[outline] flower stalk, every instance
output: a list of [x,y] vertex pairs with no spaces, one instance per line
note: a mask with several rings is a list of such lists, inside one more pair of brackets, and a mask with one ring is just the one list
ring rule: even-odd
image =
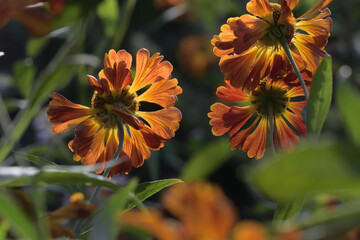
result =
[[269,109],[269,122],[270,130],[269,139],[271,150],[274,155],[276,155],[276,151],[275,149],[273,135],[274,137],[274,120],[272,107],[270,104]]
[[300,72],[290,51],[288,44],[286,43],[284,39],[281,38],[280,41],[281,45],[283,48],[289,61],[293,68],[300,82],[304,92],[306,103],[307,103],[309,99],[309,95],[308,91],[306,87],[305,81],[304,81]]

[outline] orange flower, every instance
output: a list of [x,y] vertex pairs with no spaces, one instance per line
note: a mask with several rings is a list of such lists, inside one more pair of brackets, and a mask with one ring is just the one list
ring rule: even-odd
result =
[[302,117],[301,112],[306,103],[303,99],[299,98],[304,96],[301,86],[296,85],[292,88],[282,80],[274,80],[270,78],[264,78],[255,90],[248,92],[240,88],[235,88],[231,86],[230,81],[226,80],[225,85],[218,88],[216,94],[222,100],[228,102],[241,103],[243,107],[237,106],[230,107],[220,103],[216,103],[211,106],[211,111],[208,115],[212,126],[212,131],[215,136],[220,136],[228,132],[230,139],[230,144],[233,149],[241,149],[245,151],[249,157],[261,158],[264,154],[267,140],[269,133],[271,120],[274,126],[274,134],[273,138],[275,147],[280,147],[284,149],[292,148],[295,143],[299,142],[299,135],[306,135],[306,126]]
[[[74,153],[74,161],[80,161],[84,164],[90,164],[101,163],[103,167],[96,172],[101,173],[104,169],[104,163],[112,158],[119,144],[118,134],[117,119],[122,119],[124,126],[124,145],[120,154],[121,164],[112,167],[108,177],[121,173],[128,173],[132,167],[140,167],[146,159],[150,157],[150,150],[157,150],[164,146],[162,144],[174,136],[175,132],[179,127],[179,122],[182,118],[181,113],[177,108],[173,107],[177,100],[176,96],[183,91],[178,85],[177,79],[171,79],[172,65],[157,53],[151,57],[149,51],[145,49],[140,49],[137,54],[136,61],[136,71],[134,81],[131,74],[132,56],[124,50],[117,51],[111,50],[104,57],[104,68],[99,73],[99,82],[92,76],[88,76],[89,85],[95,90],[92,100],[92,107],[86,107],[78,104],[74,104],[58,93],[51,94],[52,99],[47,112],[49,121],[53,123],[52,130],[55,134],[60,134],[75,128],[75,139],[69,142],[69,147]],[[139,106],[143,102],[153,103],[152,107],[160,110],[152,111],[145,111]]]
[[[10,19],[17,21],[23,25],[27,29],[31,35],[38,37],[47,34],[51,30],[51,26],[54,19],[54,17],[51,12],[46,10],[43,6],[29,7],[30,6],[38,3],[45,2],[41,0],[2,0],[0,3],[0,27],[6,24]],[[55,3],[56,5],[59,0],[51,0],[51,7],[52,9]]]
[[246,220],[248,221],[244,221],[237,223],[234,229],[233,234],[233,240],[264,240],[268,239],[267,235],[267,231],[265,227],[260,223],[250,220]]
[[221,71],[234,87],[245,87],[253,91],[258,85],[260,80],[270,74],[272,76],[281,75],[292,69],[279,40],[282,39],[288,44],[292,54],[299,69],[306,69],[313,73],[315,72],[323,57],[327,55],[324,49],[327,41],[332,23],[330,16],[330,10],[327,8],[332,0],[320,0],[307,12],[298,18],[294,18],[292,11],[298,3],[298,0],[280,0],[280,4],[271,3],[267,0],[250,0],[246,7],[248,12],[252,14],[245,14],[239,17],[228,18],[227,23],[222,26],[220,35],[216,35],[212,40],[215,55],[221,57],[219,65],[220,65]]
[[165,207],[178,221],[174,219],[166,218],[157,210],[151,210],[147,212],[142,212],[138,210],[134,210],[127,212],[120,216],[120,223],[123,225],[137,226],[147,230],[151,234],[160,240],[190,240],[194,239],[205,240],[222,240],[229,236],[236,219],[235,210],[233,206],[219,187],[206,182],[197,182],[188,184],[177,184],[170,188],[165,194],[162,199]]

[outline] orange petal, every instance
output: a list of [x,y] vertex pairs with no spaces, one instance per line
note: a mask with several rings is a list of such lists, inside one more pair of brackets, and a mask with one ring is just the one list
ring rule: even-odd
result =
[[326,9],[330,4],[333,1],[331,0],[318,0],[318,1],[312,8],[297,19],[298,20],[308,20],[316,18],[316,17],[324,11],[326,11]]
[[182,93],[182,91],[181,87],[177,85],[178,83],[177,79],[173,78],[175,79],[166,79],[155,82],[142,94],[138,96],[137,101],[139,102],[144,101],[152,103],[155,103],[165,108],[167,108],[171,107],[176,103],[177,99],[176,95],[178,95]]
[[247,3],[246,8],[249,13],[251,13],[257,17],[264,18],[267,16],[272,15],[273,11],[271,6],[268,0],[251,0]]
[[231,136],[237,133],[244,125],[250,118],[253,114],[253,112],[249,106],[244,107],[232,106],[229,111],[223,115],[224,122],[224,126],[226,127],[230,127],[229,134]]
[[117,52],[113,49],[111,49],[108,54],[107,52],[104,57],[104,68],[115,68],[115,63],[119,64],[121,61],[125,62],[127,70],[128,69],[130,69],[132,64],[132,57],[128,52],[124,50],[120,50]]
[[250,158],[254,157],[258,159],[262,157],[264,155],[266,142],[267,128],[267,119],[263,118],[262,118],[259,123],[257,127],[255,129],[246,139],[243,146],[243,150],[247,153]]
[[54,93],[49,96],[53,99],[49,104],[49,107],[47,111],[48,120],[53,123],[56,123],[53,128],[54,133],[61,133],[69,130],[84,120],[90,117],[93,113],[93,109],[77,104],[71,102],[59,93]]
[[118,175],[122,173],[127,174],[131,171],[132,167],[132,162],[129,156],[123,152],[122,151],[117,159],[117,164],[111,168],[111,169],[108,176],[110,178],[115,175]]
[[149,58],[150,54],[147,49],[140,49],[137,54],[136,61],[136,72],[135,77],[130,89],[131,92],[135,92],[140,89],[155,82],[163,79],[167,79],[170,75],[173,69],[172,65],[168,61],[160,62],[163,60],[163,56],[159,56],[159,53],[154,54],[151,58]]
[[[301,112],[293,113],[286,111],[285,115],[284,113],[284,118],[288,121],[297,132],[300,136],[306,136],[306,125],[301,114]],[[299,104],[302,105],[302,108],[306,105],[305,101],[302,103]],[[289,108],[292,109],[294,108]],[[299,105],[298,103],[297,105]]]
[[175,136],[175,132],[179,127],[179,121],[180,121],[182,117],[181,113],[178,108],[172,107],[168,109],[162,109],[157,111],[151,112],[138,112],[138,115],[144,119],[150,126],[152,131],[165,139],[169,139]]
[[221,86],[217,88],[217,90],[216,94],[221,100],[229,102],[244,102],[249,101],[249,94],[245,91],[239,88],[235,88],[231,86],[230,82],[227,80],[225,80],[225,86]]
[[125,154],[129,156],[132,162],[132,166],[135,167],[139,167],[143,165],[144,161],[144,160],[149,158],[151,154],[149,149],[145,142],[143,136],[139,130],[135,130],[134,128],[130,127],[129,128],[130,136],[127,130],[125,131],[124,136],[124,143],[123,150]]
[[[280,147],[285,150],[292,149],[294,144],[300,141],[298,136],[297,135],[284,120],[284,119],[280,117],[275,120],[276,130]],[[304,122],[302,125],[305,126]]]
[[221,31],[220,35],[219,35],[214,36],[210,43],[214,46],[213,51],[216,56],[221,57],[228,54],[233,52],[234,48],[233,47],[233,40],[236,38],[234,34],[233,30],[230,29],[230,25],[226,24],[225,24],[221,26]]
[[230,109],[231,108],[221,103],[214,103],[210,108],[212,112],[208,113],[208,117],[210,118],[210,125],[212,125],[212,131],[213,135],[218,136],[220,136],[228,132],[231,126],[226,127],[224,126],[224,122],[223,115],[229,111]]
[[229,142],[232,147],[232,150],[237,149],[242,150],[243,148],[244,143],[246,139],[254,129],[255,128],[258,121],[257,122],[257,118],[249,127],[238,131],[238,132],[233,133],[233,136],[232,134]]
[[126,63],[123,61],[122,61],[114,65],[116,66],[115,70],[115,78],[113,83],[112,81],[113,86],[115,90],[119,91],[132,83],[132,77],[131,72],[127,67]]
[[101,95],[102,95],[104,91],[101,84],[100,84],[96,78],[90,75],[87,75],[88,79],[88,82],[92,88],[96,91]]
[[83,165],[84,164],[88,164],[92,165],[98,163],[103,163],[104,161],[105,142],[105,138],[107,134],[107,130],[102,128],[100,128],[95,134],[95,135],[90,146],[90,148],[88,152],[82,160]]

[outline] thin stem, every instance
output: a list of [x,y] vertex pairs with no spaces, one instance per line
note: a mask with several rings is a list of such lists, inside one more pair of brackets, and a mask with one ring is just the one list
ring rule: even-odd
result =
[[269,109],[269,118],[270,132],[270,136],[269,138],[271,149],[274,155],[276,155],[276,152],[273,139],[274,131],[274,120],[272,107],[270,104]]
[[[123,123],[121,119],[118,119],[117,124],[118,132],[119,144],[112,158],[109,162],[105,168],[105,170],[102,175],[105,177],[108,175],[113,165],[113,164],[118,158],[122,150],[124,142],[124,128]],[[73,232],[77,235],[79,235],[83,226],[85,222],[81,220],[77,220],[74,225],[73,230]],[[102,186],[97,186],[91,196],[88,203],[92,203],[95,199],[101,187]]]
[[300,82],[303,89],[306,101],[307,102],[308,102],[309,96],[309,94],[304,80],[303,79],[301,74],[297,66],[291,53],[288,45],[285,41],[284,39],[280,39],[280,42],[285,51],[286,54],[288,59],[294,70]]

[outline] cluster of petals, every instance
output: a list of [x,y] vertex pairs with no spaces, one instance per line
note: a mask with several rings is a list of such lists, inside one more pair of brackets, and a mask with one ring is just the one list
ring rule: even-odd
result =
[[[121,173],[128,173],[132,167],[140,167],[150,156],[150,150],[159,150],[163,144],[175,135],[175,131],[179,128],[179,122],[182,118],[181,113],[174,105],[177,101],[177,95],[183,91],[178,85],[177,79],[171,78],[172,66],[168,61],[162,61],[163,57],[157,53],[150,57],[149,51],[141,48],[136,54],[136,72],[133,80],[131,72],[132,56],[124,50],[117,51],[111,50],[104,56],[104,68],[99,73],[99,82],[94,76],[88,76],[88,82],[95,91],[92,100],[92,108],[73,103],[58,93],[51,94],[52,99],[47,112],[49,121],[53,123],[52,130],[55,134],[60,134],[75,128],[75,139],[69,142],[69,147],[74,153],[74,160],[90,165],[101,164],[96,173],[101,173],[104,169],[106,162],[112,159],[119,145],[118,126],[118,119],[123,121],[122,129],[124,133],[123,146],[116,165],[112,167],[108,177]],[[151,111],[145,111],[141,105],[145,101],[155,106],[157,110]]]
[[231,85],[229,81],[225,81],[225,86],[220,86],[217,90],[217,96],[222,100],[236,105],[228,106],[222,103],[216,103],[211,106],[211,111],[208,115],[212,126],[212,131],[215,136],[220,136],[226,133],[230,136],[230,144],[233,149],[244,150],[250,158],[254,157],[258,159],[262,157],[269,142],[270,134],[270,123],[274,125],[273,141],[276,148],[287,149],[292,149],[294,144],[300,141],[299,136],[306,136],[306,127],[301,112],[306,104],[302,87],[297,85],[291,87],[282,80],[267,79],[262,81],[255,90],[249,92],[241,88],[236,88]]
[[233,17],[228,19],[226,24],[221,27],[221,33],[212,39],[213,48],[214,54],[221,58],[219,63],[221,71],[234,87],[244,87],[250,90],[256,89],[261,79],[268,76],[274,77],[285,74],[292,69],[279,39],[283,39],[285,43],[289,45],[290,50],[299,69],[308,69],[313,75],[321,61],[322,57],[328,55],[324,49],[330,34],[330,30],[332,23],[330,16],[330,10],[327,8],[332,0],[320,0],[307,12],[297,18],[294,17],[292,11],[298,3],[298,0],[280,0],[280,4],[274,3],[270,3],[269,0],[251,0],[246,4],[247,11],[251,14],[245,14],[239,17]]

